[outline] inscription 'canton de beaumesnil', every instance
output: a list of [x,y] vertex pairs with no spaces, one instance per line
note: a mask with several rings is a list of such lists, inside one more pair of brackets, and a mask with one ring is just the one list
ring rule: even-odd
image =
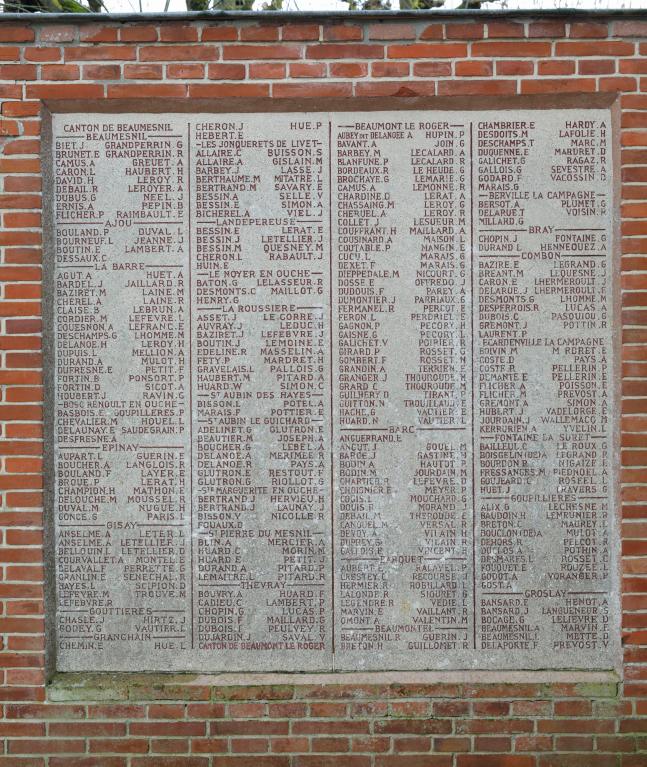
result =
[[618,655],[613,628],[617,622],[614,426],[612,139],[608,109],[405,111],[241,114],[57,114],[52,116],[52,352],[53,464],[58,668],[62,670],[315,670],[489,668],[610,668]]

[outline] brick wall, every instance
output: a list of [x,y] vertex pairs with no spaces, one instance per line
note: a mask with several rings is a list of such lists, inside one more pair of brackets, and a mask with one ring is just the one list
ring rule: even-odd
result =
[[[0,767],[404,767],[645,767],[647,763],[647,57],[647,18],[592,17],[462,16],[446,17],[278,20],[233,18],[135,23],[93,19],[65,24],[40,18],[0,19],[0,287],[0,495]],[[503,684],[499,680],[341,684],[216,685],[198,677],[79,677],[47,687],[44,666],[42,461],[41,240],[40,112],[42,99],[306,97],[355,96],[428,96],[603,92],[618,92],[622,111],[623,414],[622,419],[624,669],[621,682],[544,681]]]

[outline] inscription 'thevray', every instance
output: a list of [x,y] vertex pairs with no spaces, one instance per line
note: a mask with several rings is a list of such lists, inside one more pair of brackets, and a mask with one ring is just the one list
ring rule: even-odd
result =
[[617,657],[614,628],[618,617],[614,491],[614,395],[611,123],[607,109],[494,112],[426,111],[181,115],[54,114],[52,127],[53,203],[52,291],[54,304],[53,455],[58,667],[63,670],[321,670],[461,668],[609,668]]

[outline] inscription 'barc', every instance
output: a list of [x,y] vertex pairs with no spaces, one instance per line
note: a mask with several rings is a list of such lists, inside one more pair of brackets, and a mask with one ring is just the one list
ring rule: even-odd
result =
[[51,247],[49,252],[51,465],[57,667],[61,670],[204,671],[611,668],[619,657],[616,495],[617,370],[614,349],[614,219],[611,112],[607,109],[399,110],[362,112],[189,114],[53,114],[51,132]]

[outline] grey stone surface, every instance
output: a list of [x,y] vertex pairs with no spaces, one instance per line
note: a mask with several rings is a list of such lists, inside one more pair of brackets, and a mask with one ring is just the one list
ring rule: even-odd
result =
[[596,109],[198,114],[56,114],[52,115],[53,244],[49,258],[53,290],[53,495],[57,666],[59,670],[329,671],[447,669],[610,669],[619,657],[615,310],[614,213],[611,111]]

